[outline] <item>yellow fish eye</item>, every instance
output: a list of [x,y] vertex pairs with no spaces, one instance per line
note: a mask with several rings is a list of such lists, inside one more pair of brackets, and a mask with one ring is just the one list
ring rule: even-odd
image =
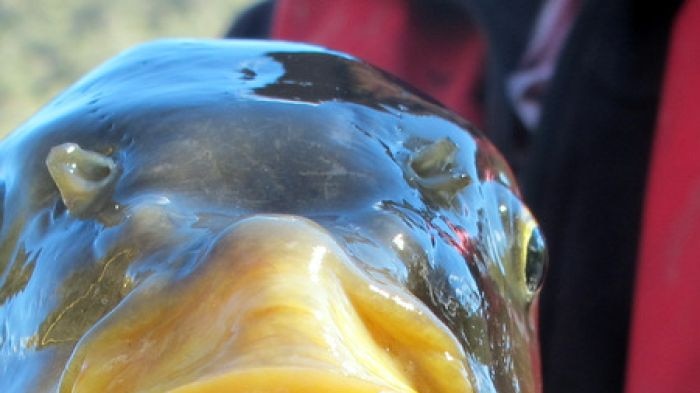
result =
[[532,293],[537,292],[541,287],[543,283],[548,261],[548,256],[547,249],[544,237],[538,226],[533,225],[529,235],[524,255],[524,276],[527,289]]

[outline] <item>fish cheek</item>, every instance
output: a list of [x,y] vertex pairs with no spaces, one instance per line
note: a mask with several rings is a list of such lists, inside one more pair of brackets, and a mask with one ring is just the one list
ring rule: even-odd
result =
[[360,268],[378,279],[383,281],[388,280],[401,286],[406,287],[410,286],[409,277],[410,271],[418,267],[427,265],[427,259],[421,240],[425,240],[423,243],[429,244],[429,239],[420,239],[420,232],[406,224],[401,216],[392,211],[371,212],[372,213],[356,219],[349,225],[345,225],[335,234],[341,237],[345,246]]
[[[133,267],[162,245],[161,236],[167,236],[163,217],[147,207],[136,209],[119,224],[112,227],[106,227],[92,220],[79,220],[69,214],[58,215],[52,224],[56,233],[46,238],[43,245],[46,255],[61,255],[60,271],[55,273],[65,276],[56,286],[56,292],[59,300],[40,325],[37,333],[35,345],[41,349],[58,344],[74,344],[79,340],[106,315],[120,304],[122,300],[135,288],[140,278],[131,271]],[[57,268],[45,258],[38,263],[46,270],[44,276],[51,275],[51,271]],[[62,237],[58,228],[65,228]]]
[[113,253],[91,265],[74,271],[63,281],[57,292],[62,293],[60,303],[40,326],[39,330],[37,346],[41,348],[55,344],[68,343],[75,343],[105,315],[115,307],[132,290],[133,284],[125,272],[133,259],[133,250],[121,250],[121,252]]

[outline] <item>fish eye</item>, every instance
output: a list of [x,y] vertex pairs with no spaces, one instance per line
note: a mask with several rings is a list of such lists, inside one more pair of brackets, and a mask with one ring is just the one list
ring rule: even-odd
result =
[[545,240],[539,228],[535,227],[532,231],[528,240],[525,255],[524,271],[525,281],[527,288],[531,293],[537,292],[541,287],[543,283],[548,261],[548,255]]

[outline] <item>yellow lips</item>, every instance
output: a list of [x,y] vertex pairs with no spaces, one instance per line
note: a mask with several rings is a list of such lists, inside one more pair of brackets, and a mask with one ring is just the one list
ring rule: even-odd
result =
[[174,279],[147,285],[129,297],[104,323],[78,345],[68,372],[64,376],[61,392],[83,393],[102,392],[174,393],[215,392],[267,393],[324,392],[353,393],[472,393],[463,352],[454,337],[416,298],[397,286],[378,282],[360,273],[328,234],[321,228],[305,219],[287,216],[256,216],[237,224],[220,242],[200,269],[176,283]]
[[315,392],[322,393],[336,392],[349,393],[414,393],[413,389],[400,391],[392,389],[356,378],[308,369],[285,369],[261,368],[251,370],[237,371],[190,384],[170,391],[169,393],[210,393],[233,392],[260,393],[311,393]]

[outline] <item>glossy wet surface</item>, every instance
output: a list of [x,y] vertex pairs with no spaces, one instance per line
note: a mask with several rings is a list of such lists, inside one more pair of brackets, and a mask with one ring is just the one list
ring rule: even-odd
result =
[[[534,392],[537,388],[536,342],[530,313],[541,279],[545,249],[535,222],[521,201],[506,165],[490,144],[467,123],[372,68],[350,57],[315,47],[283,43],[215,41],[163,41],[140,46],[112,60],[81,80],[0,144],[0,275],[0,387],[6,392],[89,391],[159,392],[181,387],[182,391],[213,391],[215,383],[255,383],[298,367],[331,385],[352,377],[359,392],[390,388],[397,392]],[[239,230],[263,222],[254,232]],[[376,353],[361,360],[358,353]]]

